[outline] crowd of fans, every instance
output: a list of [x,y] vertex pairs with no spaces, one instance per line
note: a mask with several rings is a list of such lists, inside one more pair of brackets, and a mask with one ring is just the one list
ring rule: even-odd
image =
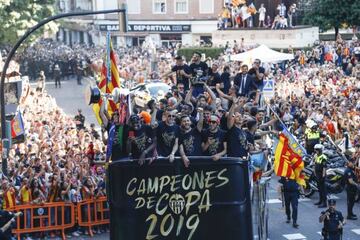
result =
[[[257,27],[267,28],[272,29],[278,29],[293,28],[295,25],[295,20],[297,12],[297,8],[296,4],[292,4],[287,7],[283,2],[278,5],[276,9],[277,15],[272,19],[268,12],[263,3],[259,6],[255,6],[254,2],[246,3],[246,1],[238,1],[234,0],[235,3],[226,3],[219,15],[218,24],[218,29],[251,28],[255,27],[255,21],[257,20]],[[258,19],[255,19],[257,15],[258,15]]]
[[[321,43],[309,51],[288,49],[295,55],[294,61],[274,64],[263,63],[257,58],[250,67],[240,62],[227,62],[228,55],[247,50],[244,41],[228,43],[224,52],[216,59],[202,59],[202,53],[194,53],[193,58],[187,60],[180,56],[176,56],[176,49],[162,50],[157,53],[157,76],[173,88],[159,100],[152,100],[145,106],[134,106],[126,122],[117,112],[112,116],[107,116],[104,111],[100,114],[103,120],[102,134],[97,133],[92,125],[91,129],[84,125],[82,117],[73,119],[66,115],[56,104],[55,100],[41,89],[31,90],[22,105],[27,140],[23,143],[14,144],[9,154],[9,177],[2,180],[2,192],[3,208],[8,209],[17,204],[38,204],[46,202],[66,201],[75,203],[82,200],[106,195],[104,167],[95,165],[94,159],[104,160],[106,151],[107,137],[113,131],[115,135],[112,145],[112,161],[130,157],[138,160],[141,165],[146,158],[156,162],[156,157],[166,157],[173,161],[178,155],[186,167],[192,164],[188,157],[202,155],[209,156],[216,162],[223,156],[242,157],[261,152],[268,148],[264,136],[281,129],[278,119],[272,114],[269,107],[273,109],[284,123],[290,123],[295,132],[301,134],[305,132],[307,119],[312,119],[335,140],[341,139],[344,132],[349,133],[351,143],[355,150],[350,157],[360,159],[360,86],[359,41],[344,41],[340,37],[334,42]],[[138,83],[144,82],[151,74],[151,56],[147,50],[135,48],[126,51],[118,50],[118,62],[119,72],[125,83],[130,81]],[[31,54],[39,54],[39,60],[54,61],[62,56],[65,47],[57,43],[46,43],[42,42],[38,44],[50,44],[46,50],[41,50],[34,46],[36,50],[28,49],[18,58],[25,62],[31,59]],[[64,64],[68,64],[69,56],[82,59],[101,59],[104,51],[96,48],[90,50],[74,47],[64,59]],[[265,79],[274,79],[276,83],[275,95],[266,105],[261,94]],[[55,51],[49,54],[50,46],[57,46]],[[123,140],[116,135],[122,133]],[[75,237],[79,232],[73,231]]]
[[[26,140],[22,143],[14,144],[9,153],[8,164],[8,177],[2,177],[1,187],[2,205],[3,209],[8,210],[17,205],[29,204],[38,205],[45,203],[66,202],[77,203],[84,200],[105,196],[105,170],[103,166],[95,164],[95,160],[103,160],[104,145],[99,134],[95,131],[94,126],[85,128],[84,119],[80,118],[73,119],[65,114],[57,105],[55,100],[44,91],[31,89],[19,108],[23,110]],[[74,236],[80,236],[77,228],[68,233]],[[31,226],[29,216],[27,227]]]

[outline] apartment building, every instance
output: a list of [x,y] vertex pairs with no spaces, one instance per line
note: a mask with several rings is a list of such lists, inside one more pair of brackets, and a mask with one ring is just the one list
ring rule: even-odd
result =
[[199,44],[201,40],[205,40],[211,38],[212,33],[217,27],[218,15],[224,5],[224,0],[59,0],[58,7],[60,12],[113,9],[126,4],[127,8],[128,28],[128,33],[119,33],[119,19],[118,14],[112,14],[81,17],[66,19],[62,22],[57,38],[69,44],[78,43],[101,45],[105,44],[106,40],[106,32],[111,32],[113,44],[117,46],[140,46],[147,36],[150,36],[158,46],[169,46],[178,43],[193,45]]

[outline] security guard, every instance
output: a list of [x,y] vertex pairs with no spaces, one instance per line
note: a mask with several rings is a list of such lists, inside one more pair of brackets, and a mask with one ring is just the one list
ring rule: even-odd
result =
[[319,143],[320,143],[320,132],[316,123],[314,122],[310,124],[310,128],[308,128],[305,130],[306,146],[306,150],[309,155],[313,154],[314,150],[314,146]]
[[357,220],[357,216],[353,213],[353,208],[355,201],[357,190],[359,189],[359,185],[357,182],[357,178],[355,174],[355,168],[354,164],[353,159],[352,159],[347,162],[347,167],[344,173],[345,182],[346,186],[347,198],[347,219],[352,220]]
[[325,176],[326,178],[326,171],[327,157],[323,153],[322,154],[324,146],[320,144],[316,144],[314,148],[315,152],[315,157],[314,155],[315,163],[315,174],[317,178],[318,182],[319,196],[319,202],[315,203],[315,205],[319,205],[319,209],[320,208],[326,207],[327,196],[326,189]]
[[326,211],[322,212],[319,219],[320,223],[324,222],[324,226],[322,230],[322,235],[324,238],[324,240],[340,240],[342,236],[343,226],[345,223],[344,219],[341,212],[336,210],[336,201],[333,199],[329,199],[328,203],[329,207]]
[[[287,218],[287,219],[286,223],[290,223],[291,220],[290,215],[291,215],[293,223],[293,228],[297,228],[300,226],[297,224],[298,206],[299,192],[300,188],[298,184],[295,180],[284,177],[281,177],[280,181],[279,181],[283,186],[282,185],[284,195],[285,203],[285,207]],[[290,206],[291,204],[292,212],[292,216],[291,213]]]

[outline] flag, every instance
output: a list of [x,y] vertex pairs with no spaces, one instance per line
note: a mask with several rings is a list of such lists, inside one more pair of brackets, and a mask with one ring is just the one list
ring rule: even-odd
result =
[[274,171],[277,176],[288,177],[286,178],[295,179],[298,184],[305,186],[304,178],[301,172],[304,167],[304,163],[301,156],[292,150],[289,144],[289,139],[284,133],[280,133],[279,138],[277,142],[274,146],[275,146],[275,150]]
[[22,112],[17,112],[16,116],[11,120],[11,136],[13,139],[16,138],[21,135],[24,135],[25,132],[24,127],[23,119],[21,113]]
[[[108,49],[106,59],[103,63],[101,71],[100,80],[98,84],[98,88],[105,93],[111,93],[114,88],[120,87],[120,79],[116,61],[115,52],[114,52],[110,38],[108,35]],[[102,98],[97,104],[93,104],[93,110],[100,125],[103,124],[99,114],[101,103],[102,105]],[[108,102],[108,112],[111,117],[113,112],[117,111],[118,105],[113,101],[109,99]]]
[[239,6],[241,4],[245,4],[246,2],[246,0],[232,0],[231,2],[233,6]]
[[289,141],[289,145],[292,150],[296,153],[302,157],[305,157],[303,156],[307,155],[306,149],[301,145],[298,142],[291,132],[289,132],[286,126],[282,124],[283,129],[282,133],[286,136]]

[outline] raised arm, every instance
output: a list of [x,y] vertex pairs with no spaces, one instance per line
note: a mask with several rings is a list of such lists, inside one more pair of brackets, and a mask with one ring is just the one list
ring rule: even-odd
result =
[[220,97],[220,98],[224,98],[228,100],[232,100],[232,97],[228,95],[227,95],[221,91],[220,86],[220,84],[216,84],[216,90]]
[[198,108],[197,110],[199,114],[199,119],[197,125],[197,129],[201,134],[203,127],[203,122],[204,118],[203,113],[203,108]]

